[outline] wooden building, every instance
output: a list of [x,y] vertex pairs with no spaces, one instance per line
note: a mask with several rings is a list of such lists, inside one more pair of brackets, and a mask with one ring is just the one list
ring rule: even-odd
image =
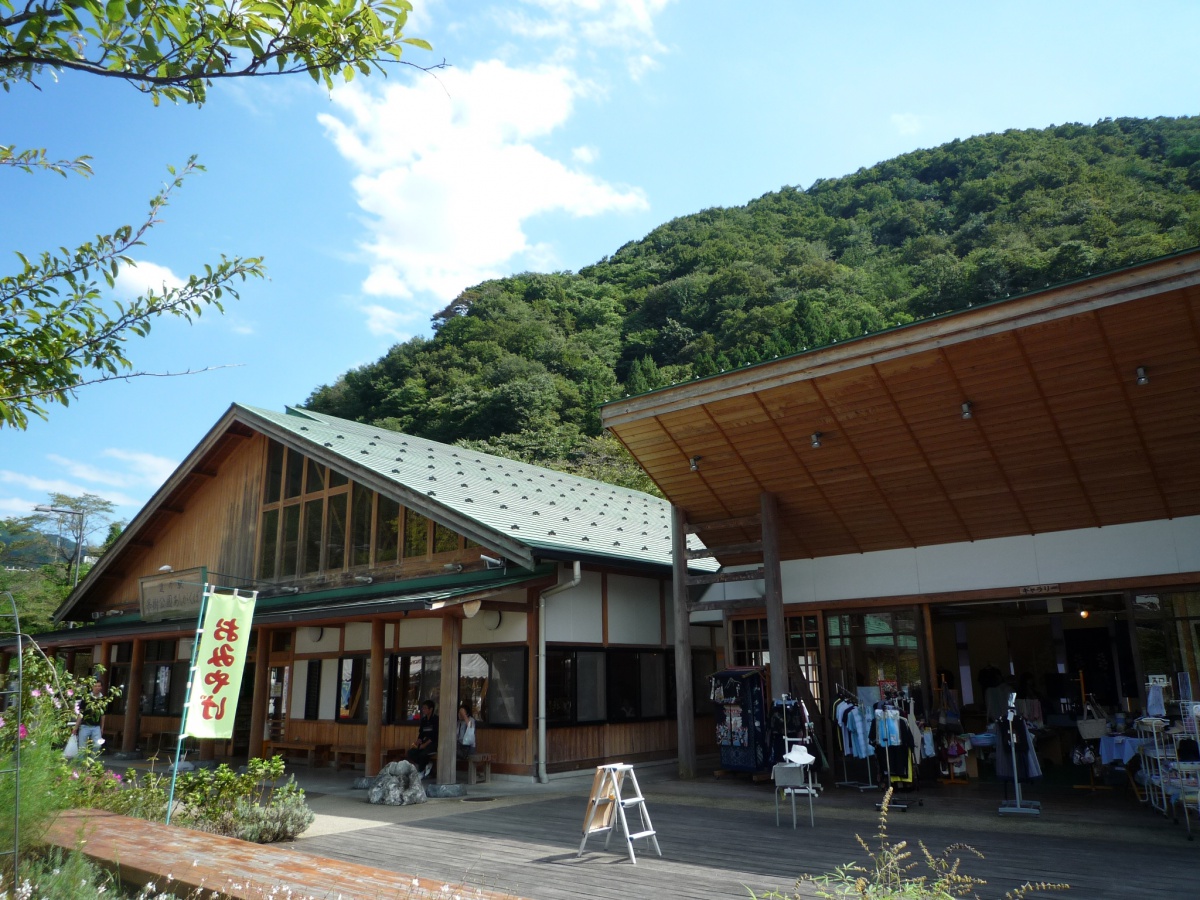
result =
[[[775,694],[790,690],[826,714],[837,690],[856,693],[895,681],[930,712],[957,696],[965,726],[984,724],[981,671],[1041,700],[1047,716],[1073,725],[1081,684],[1111,708],[1139,709],[1149,675],[1168,675],[1168,698],[1196,692],[1200,639],[1200,250],[1190,251],[607,404],[602,421],[627,446],[674,506],[677,535],[701,535],[723,565],[725,580],[698,597],[704,582],[678,569],[675,601],[691,619],[723,622],[730,664],[788,660],[772,672]],[[688,628],[678,633],[677,659],[686,660]],[[683,736],[681,766],[691,757]]]
[[[441,715],[437,780],[454,781],[456,708],[467,702],[478,721],[477,747],[500,773],[536,778],[617,758],[627,761],[674,757],[677,731],[670,590],[672,548],[669,505],[650,495],[299,409],[279,413],[234,404],[144,507],[55,615],[59,622],[77,625],[37,638],[80,672],[99,662],[124,689],[124,708],[105,717],[105,729],[127,755],[174,746],[184,700],[196,616],[171,615],[171,593],[199,592],[201,582],[259,590],[247,673],[233,740],[201,743],[202,758],[256,756],[271,745],[340,763],[359,760],[369,774],[413,743],[419,702],[434,699]],[[716,669],[724,640],[709,627],[696,627],[690,638],[698,678]]]

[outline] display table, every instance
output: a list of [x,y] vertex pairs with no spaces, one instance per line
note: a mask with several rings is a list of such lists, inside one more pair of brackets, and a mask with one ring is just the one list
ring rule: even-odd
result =
[[1106,735],[1100,738],[1100,761],[1104,764],[1120,763],[1127,764],[1137,753],[1140,747],[1148,743],[1145,739],[1120,735]]

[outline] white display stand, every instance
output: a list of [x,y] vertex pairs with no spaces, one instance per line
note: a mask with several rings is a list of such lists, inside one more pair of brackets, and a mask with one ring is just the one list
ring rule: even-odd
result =
[[[587,840],[591,835],[606,832],[605,845],[607,850],[614,831],[619,831],[624,838],[631,863],[637,864],[632,841],[648,838],[652,848],[658,856],[662,854],[632,765],[617,763],[597,767],[583,825],[583,836],[577,857],[582,856]],[[627,822],[626,809],[638,809],[640,829],[631,833]]]

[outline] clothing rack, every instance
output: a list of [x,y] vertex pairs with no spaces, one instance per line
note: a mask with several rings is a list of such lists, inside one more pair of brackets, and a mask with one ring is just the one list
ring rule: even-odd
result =
[[1006,799],[1001,804],[998,811],[1000,815],[1020,815],[1033,817],[1040,816],[1041,808],[1041,801],[1028,801],[1022,799],[1021,786],[1016,748],[1017,744],[1015,731],[1016,709],[1016,693],[1011,693],[1009,699],[1006,717],[1009,736],[1009,745],[1011,757],[1015,799],[1011,801]]
[[[899,731],[899,710],[893,701],[897,698],[895,694],[890,694],[883,701],[880,708],[884,716],[876,718],[877,729],[876,734],[877,745],[884,749],[884,757],[886,769],[886,787],[892,787],[892,775],[890,754],[886,751],[894,746],[904,746]],[[888,712],[896,712],[897,732],[895,742],[892,742],[891,728],[888,723],[889,719]],[[893,799],[889,804],[889,809],[907,811],[909,803]],[[883,810],[883,801],[875,803],[876,809]]]
[[[843,771],[843,780],[835,783],[835,786],[842,787],[855,788],[860,792],[875,789],[876,785],[871,779],[871,756],[869,755],[864,758],[867,768],[867,782],[857,781],[850,778],[848,772],[848,765],[849,749],[843,743],[842,751]],[[859,704],[858,698],[840,683],[835,683],[835,687],[838,697],[857,708]],[[835,721],[835,727],[839,727]]]

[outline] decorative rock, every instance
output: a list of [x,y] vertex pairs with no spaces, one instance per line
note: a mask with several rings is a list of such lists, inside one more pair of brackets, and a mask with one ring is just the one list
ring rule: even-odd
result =
[[365,790],[369,789],[374,779],[366,776],[357,776],[352,783],[352,789],[359,790]]
[[425,786],[426,795],[430,798],[437,799],[463,797],[466,793],[464,785],[458,784],[444,784],[432,783]]
[[428,799],[417,768],[406,760],[387,764],[374,779],[368,789],[368,803],[396,806],[423,803]]

